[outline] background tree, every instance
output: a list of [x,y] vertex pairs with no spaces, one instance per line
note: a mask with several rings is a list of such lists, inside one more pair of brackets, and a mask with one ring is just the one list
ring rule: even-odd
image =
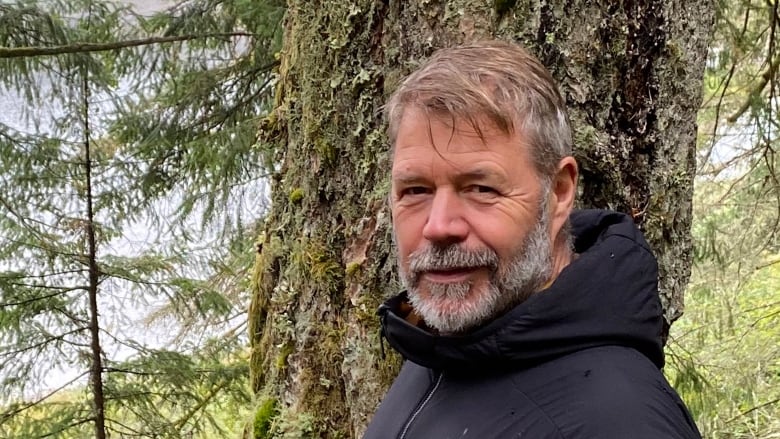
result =
[[[252,252],[251,225],[241,215],[260,215],[262,204],[252,211],[241,205],[245,197],[263,196],[258,181],[264,153],[257,145],[256,119],[266,106],[282,9],[276,2],[189,1],[147,19],[112,3],[77,0],[58,2],[22,2],[0,5],[0,81],[30,123],[0,128],[0,315],[0,437],[74,437],[118,435],[181,437],[226,435],[239,414],[224,414],[248,404],[246,382],[248,371],[244,339],[247,275]],[[142,235],[142,243],[133,242],[133,235]],[[59,373],[68,379],[50,379]]]
[[777,2],[730,0],[717,2],[717,18],[705,73],[704,100],[700,113],[699,161],[694,210],[694,269],[688,296],[692,304],[685,318],[673,328],[668,354],[670,378],[686,400],[704,436],[714,438],[766,438],[780,435],[780,352],[777,341],[780,336],[780,286],[778,282],[778,226],[780,219],[780,187],[777,174],[778,122],[777,94],[779,54],[777,44],[779,20]]
[[381,299],[397,289],[390,246],[389,215],[383,203],[388,189],[388,150],[377,111],[399,80],[438,48],[471,40],[495,37],[521,41],[549,67],[560,84],[571,113],[582,176],[582,206],[605,207],[630,213],[645,231],[658,256],[661,269],[661,289],[668,323],[682,312],[682,292],[690,273],[690,229],[697,111],[708,38],[714,12],[710,1],[540,2],[484,2],[457,0],[416,3],[353,0],[342,2],[289,1],[273,112],[261,124],[261,141],[273,145],[272,204],[260,239],[250,320],[252,386],[258,397],[253,428],[247,431],[249,437],[359,437],[394,372],[397,361],[380,359],[374,312]]

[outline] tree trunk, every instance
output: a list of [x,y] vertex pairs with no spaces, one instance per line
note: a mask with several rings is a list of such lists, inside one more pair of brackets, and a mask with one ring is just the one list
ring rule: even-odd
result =
[[358,0],[333,2],[290,0],[274,111],[261,125],[262,137],[277,153],[268,160],[276,166],[272,182],[272,205],[258,249],[254,296],[250,311],[252,382],[259,400],[250,437],[359,437],[397,369],[397,357],[381,358],[375,311],[382,299],[398,291],[386,200],[389,184],[388,146],[377,111],[401,79],[438,48],[463,42],[494,37],[522,42],[552,70],[570,107],[578,161],[582,171],[580,206],[609,208],[631,213],[644,230],[659,259],[663,300],[669,322],[681,315],[683,289],[690,273],[690,223],[696,123],[707,43],[714,7],[709,1],[530,1],[432,0],[417,2]]
[[90,372],[90,386],[92,394],[93,421],[95,426],[95,439],[106,439],[105,414],[105,399],[103,385],[103,379],[102,350],[100,340],[100,328],[98,308],[98,294],[100,279],[100,272],[97,260],[96,222],[94,211],[94,199],[92,174],[94,163],[92,159],[89,98],[90,96],[88,75],[84,67],[82,75],[83,122],[85,186],[86,217],[85,228],[85,234],[87,239],[88,275],[88,287],[90,346],[91,363]]

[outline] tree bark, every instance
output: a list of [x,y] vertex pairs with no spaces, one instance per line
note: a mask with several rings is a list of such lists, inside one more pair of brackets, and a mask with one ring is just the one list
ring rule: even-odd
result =
[[87,239],[88,255],[88,286],[90,346],[91,363],[90,378],[90,386],[92,394],[92,405],[96,439],[106,439],[105,414],[105,400],[103,384],[103,354],[100,339],[100,328],[98,308],[98,296],[100,279],[100,270],[97,260],[96,222],[94,212],[93,184],[92,173],[94,164],[91,157],[91,132],[89,120],[89,89],[88,76],[85,69],[83,69],[82,78],[84,146],[85,189],[86,215],[85,234]]
[[386,198],[389,185],[388,146],[378,111],[400,80],[438,48],[488,37],[520,41],[552,70],[568,103],[575,134],[576,155],[582,171],[580,206],[617,209],[632,214],[656,252],[661,270],[660,287],[669,323],[682,312],[682,293],[690,272],[690,230],[696,124],[703,70],[714,7],[709,1],[518,1],[434,0],[415,2],[356,0],[335,2],[291,0],[288,5],[275,108],[261,126],[261,138],[275,153],[267,162],[275,168],[272,184],[272,207],[259,242],[250,323],[252,383],[259,400],[250,437],[359,437],[397,369],[398,357],[381,358],[375,311],[381,301],[398,290]]

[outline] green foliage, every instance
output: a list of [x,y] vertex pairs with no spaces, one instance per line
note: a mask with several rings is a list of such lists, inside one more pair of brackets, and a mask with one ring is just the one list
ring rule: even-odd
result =
[[[113,371],[106,383],[107,392],[116,396],[116,403],[111,405],[110,417],[118,421],[113,428],[121,436],[154,437],[161,434],[165,437],[227,437],[236,427],[241,413],[245,414],[251,399],[247,391],[248,366],[243,354],[234,343],[226,343],[220,339],[210,339],[195,352],[185,352],[161,350],[148,350],[125,361],[110,365],[109,370]],[[202,410],[209,405],[210,410]]]
[[[275,77],[269,72],[278,63],[275,56],[281,45],[281,24],[284,2],[277,0],[251,1],[202,0],[182,2],[171,10],[141,21],[142,29],[151,34],[178,35],[184,33],[199,34],[238,31],[245,35],[229,41],[205,39],[176,44],[174,57],[152,45],[141,52],[146,67],[125,72],[134,75],[132,86],[138,93],[118,104],[116,116],[110,129],[117,141],[132,148],[134,156],[146,164],[143,178],[135,182],[135,189],[152,197],[161,191],[175,191],[183,197],[178,210],[181,219],[199,210],[203,222],[210,223],[219,218],[218,212],[231,212],[226,207],[262,196],[248,188],[260,186],[259,181],[272,167],[269,152],[257,140],[258,124],[269,106]],[[224,217],[226,226],[235,218]]]
[[686,315],[673,326],[669,345],[667,375],[688,404],[705,438],[766,438],[780,436],[780,334],[780,242],[778,238],[780,215],[780,186],[775,169],[777,165],[777,64],[776,34],[779,29],[777,3],[742,0],[719,1],[718,19],[705,74],[704,89],[705,101],[699,115],[699,175],[696,183],[694,209],[694,268],[686,302]]
[[[699,115],[701,155],[700,164],[700,174],[711,176],[737,168],[740,174],[761,162],[767,167],[752,174],[774,174],[775,162],[773,143],[777,141],[778,87],[778,59],[777,36],[780,25],[777,4],[755,0],[720,0],[718,4],[716,30],[712,40],[704,80],[704,102]],[[772,176],[772,185],[777,180]]]
[[11,439],[34,438],[40,437],[43,431],[50,432],[53,437],[68,439],[77,439],[94,436],[94,428],[86,423],[75,424],[74,420],[87,418],[91,413],[91,407],[83,402],[83,396],[77,392],[71,392],[61,396],[57,399],[38,404],[19,413],[22,421],[10,425],[5,422],[0,422],[0,433],[2,437]]
[[[78,45],[84,43],[118,44],[128,40],[150,41],[139,46],[103,52],[76,51],[52,56],[0,58],[0,84],[17,102],[23,120],[13,126],[0,125],[0,437],[19,438],[52,436],[81,438],[95,435],[96,406],[105,406],[107,434],[120,437],[224,437],[236,432],[248,411],[248,367],[243,336],[249,285],[247,271],[255,254],[249,238],[257,233],[249,224],[262,214],[264,195],[258,182],[273,165],[256,136],[258,121],[264,116],[275,79],[272,73],[281,40],[280,24],[284,3],[276,0],[187,0],[150,17],[139,16],[126,6],[88,0],[22,1],[0,4],[0,46],[11,49]],[[98,362],[105,399],[100,401],[89,373]],[[151,44],[153,37],[184,37],[180,43]]]
[[265,439],[270,437],[269,433],[271,429],[273,417],[277,414],[276,401],[277,400],[270,398],[264,400],[256,410],[253,425],[253,439]]
[[687,297],[686,315],[673,326],[667,357],[669,361],[667,372],[672,382],[687,402],[704,436],[710,438],[768,438],[780,433],[780,348],[777,343],[780,333],[780,273],[777,238],[767,232],[772,230],[778,218],[774,205],[763,201],[751,181],[755,176],[748,174],[733,179],[700,180],[697,186],[694,210],[694,270]]

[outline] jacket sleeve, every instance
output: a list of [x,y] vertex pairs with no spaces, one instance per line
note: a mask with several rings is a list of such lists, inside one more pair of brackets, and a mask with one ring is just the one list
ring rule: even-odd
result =
[[572,355],[557,364],[554,376],[536,380],[533,386],[526,385],[526,390],[557,427],[563,439],[702,439],[700,434],[685,405],[660,372],[650,361],[634,350],[616,347],[602,347]]
[[662,378],[649,386],[641,385],[626,393],[619,385],[605,385],[601,392],[592,394],[592,399],[576,417],[567,419],[559,424],[564,439],[589,439],[593,438],[604,439],[701,439],[701,436],[687,409],[678,396]]

